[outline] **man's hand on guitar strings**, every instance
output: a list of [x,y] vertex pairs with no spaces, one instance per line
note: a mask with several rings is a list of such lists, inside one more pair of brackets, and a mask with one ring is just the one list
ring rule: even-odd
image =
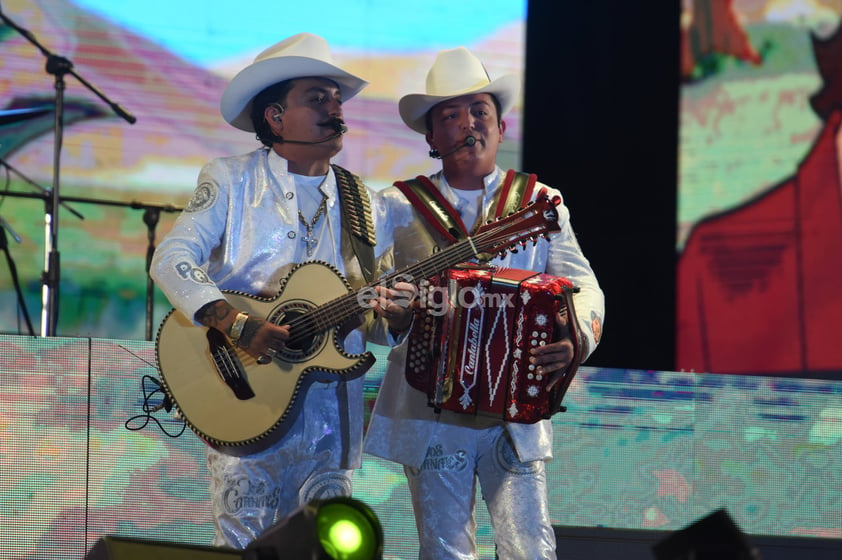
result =
[[378,293],[378,297],[368,302],[376,314],[384,318],[392,330],[398,332],[405,332],[411,326],[413,305],[417,302],[418,290],[415,285],[405,282],[396,282],[392,288],[381,286],[375,286],[374,290]]
[[254,357],[259,364],[268,364],[285,346],[286,341],[289,337],[289,325],[279,326],[265,320],[250,316],[246,322],[238,342],[238,346]]
[[[236,341],[231,341],[244,350],[261,364],[270,363],[272,359],[284,346],[289,337],[289,326],[279,326],[258,317],[247,316]],[[205,326],[216,329],[229,336],[231,327],[240,311],[234,308],[227,300],[221,299],[206,304],[196,312],[195,319]]]
[[567,324],[567,317],[556,314],[556,320],[557,330],[561,336],[559,340],[545,345],[532,348],[530,352],[530,363],[538,366],[535,374],[551,376],[545,390],[549,391],[562,379],[565,372],[572,362],[574,355],[574,347]]

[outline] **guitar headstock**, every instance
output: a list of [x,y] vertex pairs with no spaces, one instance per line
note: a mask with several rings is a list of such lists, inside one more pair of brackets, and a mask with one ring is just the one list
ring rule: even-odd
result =
[[560,231],[557,207],[561,201],[558,195],[551,197],[544,190],[539,193],[535,201],[531,202],[525,207],[509,215],[483,225],[476,230],[472,237],[478,252],[495,255],[516,250],[518,245],[524,245],[529,241],[537,242],[539,237],[548,237],[550,233]]

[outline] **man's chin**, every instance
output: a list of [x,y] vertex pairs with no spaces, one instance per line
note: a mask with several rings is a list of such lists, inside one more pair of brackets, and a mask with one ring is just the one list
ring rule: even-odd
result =
[[496,161],[487,157],[481,157],[475,154],[470,154],[453,162],[454,165],[462,169],[463,171],[475,176],[485,176],[489,174],[495,169]]

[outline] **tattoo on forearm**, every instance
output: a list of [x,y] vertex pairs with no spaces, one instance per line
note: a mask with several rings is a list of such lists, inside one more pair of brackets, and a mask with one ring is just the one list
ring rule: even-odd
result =
[[234,311],[233,307],[227,302],[223,300],[218,300],[207,304],[198,310],[195,315],[196,320],[202,324],[209,327],[218,328],[221,323]]
[[249,317],[244,326],[238,343],[241,348],[248,348],[250,345],[256,333],[265,321],[265,320],[254,317]]

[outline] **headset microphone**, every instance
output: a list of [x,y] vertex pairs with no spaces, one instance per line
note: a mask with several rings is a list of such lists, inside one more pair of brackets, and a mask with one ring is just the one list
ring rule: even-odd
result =
[[439,154],[438,150],[432,148],[429,153],[430,157],[436,159],[442,159],[451,155],[456,152],[465,147],[469,147],[473,146],[476,142],[476,138],[470,135],[468,135],[465,139],[462,144],[448,152],[444,154]]

